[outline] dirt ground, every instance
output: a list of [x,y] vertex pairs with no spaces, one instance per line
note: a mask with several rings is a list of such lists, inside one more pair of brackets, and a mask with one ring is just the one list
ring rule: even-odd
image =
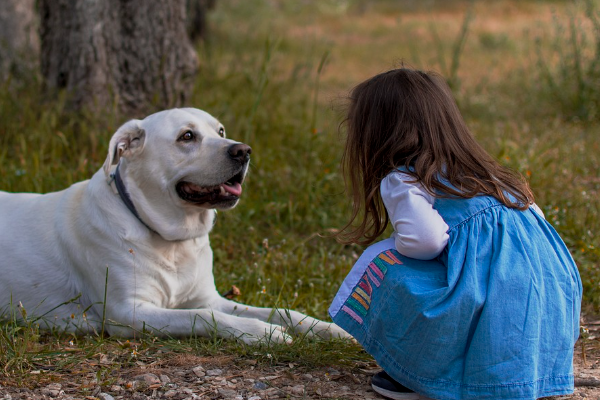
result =
[[[169,399],[178,400],[209,399],[254,400],[281,399],[381,399],[370,387],[370,377],[379,370],[375,364],[367,364],[354,368],[328,367],[309,369],[292,364],[264,366],[248,359],[241,359],[234,356],[204,357],[182,354],[178,354],[147,364],[140,363],[136,368],[114,371],[114,383],[103,386],[98,385],[94,373],[65,375],[60,375],[44,372],[48,376],[38,380],[38,386],[33,388],[0,387],[0,399],[59,399],[117,400],[122,399]],[[574,395],[549,398],[545,400],[578,400],[583,399],[600,400],[600,321],[585,321],[590,333],[582,347],[581,340],[577,345],[574,359],[576,382],[576,389]],[[35,374],[42,374],[41,370],[31,372]]]

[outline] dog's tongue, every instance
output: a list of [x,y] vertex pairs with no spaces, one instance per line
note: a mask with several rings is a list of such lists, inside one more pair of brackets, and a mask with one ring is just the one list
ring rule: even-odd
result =
[[222,186],[225,191],[235,196],[240,196],[242,192],[242,187],[240,183],[236,182],[231,185],[223,184]]

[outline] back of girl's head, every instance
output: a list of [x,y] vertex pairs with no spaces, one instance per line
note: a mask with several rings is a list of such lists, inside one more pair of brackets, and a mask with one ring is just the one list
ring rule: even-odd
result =
[[[498,164],[474,139],[463,119],[450,90],[443,78],[436,74],[405,68],[399,68],[377,75],[359,84],[351,91],[346,122],[347,138],[342,160],[342,166],[353,200],[353,214],[350,222],[343,230],[347,230],[355,219],[362,213],[362,222],[358,227],[343,236],[344,241],[371,243],[385,230],[388,220],[379,192],[380,181],[389,173],[401,167],[434,196],[456,196],[468,198],[481,194],[494,196],[509,207],[524,209],[534,200],[531,192],[520,176]],[[513,195],[512,201],[507,194]]]

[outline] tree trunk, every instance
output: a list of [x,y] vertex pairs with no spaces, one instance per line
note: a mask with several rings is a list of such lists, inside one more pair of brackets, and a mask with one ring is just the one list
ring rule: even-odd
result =
[[3,80],[10,72],[14,75],[30,73],[37,66],[39,58],[39,41],[37,32],[38,24],[35,12],[35,0],[2,0],[0,3],[0,80]]
[[50,87],[65,88],[71,93],[72,106],[76,109],[89,108],[97,110],[115,105],[123,112],[131,116],[138,116],[160,108],[167,108],[181,105],[190,89],[190,81],[197,69],[198,59],[186,33],[185,0],[154,1],[140,0],[40,0],[41,38],[41,71]]
[[216,0],[187,0],[187,28],[188,34],[192,41],[195,41],[206,38],[208,25],[206,19],[207,11],[214,9],[216,4]]

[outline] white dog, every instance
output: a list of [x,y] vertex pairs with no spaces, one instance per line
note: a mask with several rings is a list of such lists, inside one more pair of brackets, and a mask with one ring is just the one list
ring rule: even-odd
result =
[[326,338],[348,336],[341,328],[294,311],[253,307],[240,304],[219,296],[214,283],[212,254],[208,235],[213,225],[216,210],[232,209],[239,201],[251,151],[247,145],[226,139],[223,124],[206,112],[190,108],[163,111],[149,116],[143,120],[131,120],[119,128],[110,141],[108,156],[103,168],[87,181],[77,183],[63,191],[46,194],[10,193],[0,192],[0,312],[8,312],[12,304],[22,306],[20,314],[38,315],[41,326],[79,332],[105,330],[112,335],[131,337],[137,330],[147,329],[158,335],[184,336],[189,335],[232,337],[251,343],[267,338],[279,343],[291,340],[284,328]]

